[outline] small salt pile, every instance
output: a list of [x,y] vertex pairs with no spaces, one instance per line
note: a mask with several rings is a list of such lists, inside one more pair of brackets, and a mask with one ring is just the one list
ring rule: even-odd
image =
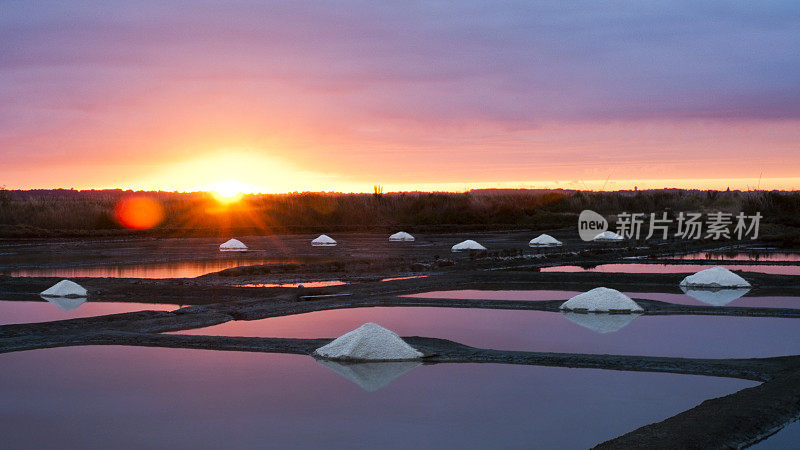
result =
[[230,239],[224,243],[219,246],[219,250],[224,252],[229,251],[247,251],[248,247],[240,241],[236,239]]
[[712,268],[703,270],[686,277],[680,282],[680,286],[691,287],[719,288],[728,287],[738,288],[751,286],[745,279],[735,274],[729,270],[721,266],[717,266]]
[[363,363],[351,363],[320,359],[316,361],[357,385],[367,392],[375,392],[385,387],[398,378],[421,364],[419,361],[370,362]]
[[451,250],[452,252],[456,252],[470,250],[486,250],[486,248],[477,242],[473,240],[466,240],[462,242],[453,246]]
[[561,246],[562,242],[558,240],[547,234],[541,234],[541,235],[533,239],[529,243],[529,247],[544,247]]
[[406,232],[402,231],[400,231],[389,236],[389,241],[394,242],[410,242],[416,240],[413,236]]
[[354,360],[393,361],[413,360],[420,358],[424,355],[406,343],[395,333],[374,323],[366,323],[360,327],[341,336],[324,346],[317,349],[315,355],[329,359]]
[[601,241],[599,242],[608,241],[619,241],[624,240],[624,237],[618,234],[611,231],[604,231],[593,238],[594,241]]
[[630,298],[617,290],[603,287],[599,287],[577,295],[571,298],[560,306],[560,310],[571,311],[604,312],[642,312],[643,308]]
[[639,314],[592,314],[578,313],[566,311],[562,313],[567,319],[576,324],[601,334],[615,332],[623,328],[641,315]]
[[87,297],[87,290],[78,284],[69,280],[62,280],[46,290],[40,293],[41,296],[46,297]]
[[311,246],[335,246],[338,244],[335,240],[324,234],[316,238],[311,241]]

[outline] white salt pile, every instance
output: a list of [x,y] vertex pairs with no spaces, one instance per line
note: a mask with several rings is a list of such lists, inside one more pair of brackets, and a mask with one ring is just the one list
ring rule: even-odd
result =
[[219,246],[219,250],[224,252],[225,251],[247,251],[248,247],[240,241],[236,239],[230,239],[224,243]]
[[375,362],[359,363],[351,363],[320,359],[316,361],[347,379],[356,384],[366,391],[371,392],[377,391],[385,387],[408,371],[422,364],[416,361]]
[[533,239],[529,243],[529,247],[546,247],[561,246],[562,242],[558,240],[547,234],[541,234],[541,235]]
[[560,310],[573,311],[604,312],[616,311],[623,312],[642,312],[643,308],[630,298],[617,290],[603,287],[599,287],[577,295],[571,298],[560,306]]
[[486,250],[486,248],[477,242],[473,240],[466,240],[462,242],[453,246],[451,250],[453,252],[465,251],[470,250]]
[[402,231],[400,231],[389,236],[389,241],[394,242],[410,242],[416,240],[413,236],[406,232]]
[[593,238],[594,241],[619,241],[624,240],[624,237],[618,234],[611,231],[604,231]]
[[389,361],[413,360],[420,358],[424,355],[406,343],[395,333],[374,323],[366,323],[360,327],[341,336],[324,346],[317,349],[314,353],[321,357],[331,359],[356,360]]
[[723,306],[743,296],[751,290],[748,288],[723,288],[719,289],[697,288],[681,286],[681,288],[685,294],[701,302],[715,306]]
[[41,296],[46,297],[87,297],[87,290],[78,284],[69,280],[62,280],[46,290],[40,293]]
[[619,331],[641,315],[639,314],[619,314],[597,313],[587,313],[561,312],[567,319],[576,324],[602,334]]
[[56,306],[60,309],[64,311],[69,311],[73,310],[77,308],[87,301],[86,297],[55,297],[41,296],[50,303]]
[[311,241],[311,246],[335,246],[338,244],[335,240],[324,234],[316,238]]
[[725,268],[720,266],[717,266],[712,268],[703,270],[686,277],[680,282],[680,286],[691,287],[721,288],[724,287],[750,287],[751,285],[744,279]]

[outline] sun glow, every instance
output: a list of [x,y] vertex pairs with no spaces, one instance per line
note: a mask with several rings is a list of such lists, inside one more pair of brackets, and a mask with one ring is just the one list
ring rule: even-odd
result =
[[252,187],[235,180],[224,180],[208,186],[207,190],[211,192],[214,197],[219,201],[223,203],[232,203],[241,199],[242,195],[249,193],[255,193],[256,190]]

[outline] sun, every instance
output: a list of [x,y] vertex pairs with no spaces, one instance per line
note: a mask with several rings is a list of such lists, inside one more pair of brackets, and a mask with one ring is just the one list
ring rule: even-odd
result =
[[227,180],[218,182],[209,186],[209,190],[217,200],[223,203],[230,203],[238,201],[244,193],[247,193],[252,191],[248,186],[240,182],[233,180]]

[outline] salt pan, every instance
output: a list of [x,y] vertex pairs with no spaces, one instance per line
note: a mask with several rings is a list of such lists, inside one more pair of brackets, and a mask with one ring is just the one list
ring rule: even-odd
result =
[[354,360],[392,361],[412,360],[421,358],[423,354],[406,343],[395,333],[374,323],[366,323],[360,327],[341,336],[324,346],[317,349],[314,353],[321,357],[331,359]]

